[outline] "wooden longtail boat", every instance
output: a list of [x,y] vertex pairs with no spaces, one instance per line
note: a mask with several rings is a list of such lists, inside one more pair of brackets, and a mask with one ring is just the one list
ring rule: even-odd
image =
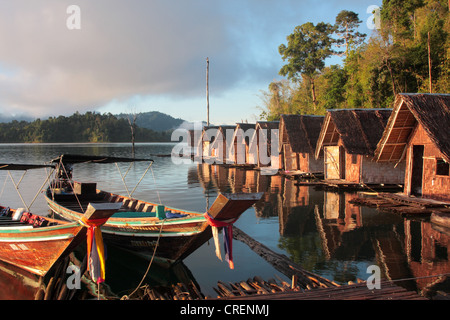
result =
[[51,162],[58,164],[59,176],[51,183],[46,193],[46,200],[51,210],[61,218],[71,221],[80,219],[88,203],[121,203],[121,209],[110,218],[101,228],[105,242],[146,256],[154,256],[158,261],[169,265],[182,260],[192,253],[212,237],[212,230],[209,217],[216,221],[229,222],[235,221],[240,215],[261,198],[262,193],[218,194],[217,198],[206,214],[198,212],[168,207],[160,204],[136,199],[132,197],[119,195],[96,189],[96,183],[82,183],[71,180],[71,169],[73,164],[86,162],[101,163],[148,161],[153,160],[104,157],[91,157],[68,155],[63,155]]
[[[53,219],[28,212],[23,208],[17,209],[11,209],[8,207],[0,206],[0,260],[37,275],[44,276],[52,267],[56,262],[70,254],[81,242],[86,241],[86,234],[88,222],[98,219],[105,219],[109,217],[119,209],[119,205],[113,205],[93,204],[88,207],[85,214],[74,222],[70,223]],[[0,164],[0,170],[27,170],[45,167],[40,165],[6,164]],[[79,221],[83,218],[85,222]]]

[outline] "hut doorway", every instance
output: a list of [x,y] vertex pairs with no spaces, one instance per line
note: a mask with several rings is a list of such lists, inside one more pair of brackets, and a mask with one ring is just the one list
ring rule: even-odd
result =
[[410,191],[411,194],[417,196],[422,196],[422,188],[423,166],[424,145],[413,145],[412,150],[412,165],[410,185],[411,190]]
[[324,167],[325,174],[325,178],[328,179],[339,179],[340,177],[341,170],[340,169],[340,157],[339,146],[325,146],[324,149],[324,161],[325,169]]
[[340,179],[346,179],[346,173],[345,175],[346,169],[346,161],[345,156],[346,158],[345,150],[341,145],[339,148],[339,163]]

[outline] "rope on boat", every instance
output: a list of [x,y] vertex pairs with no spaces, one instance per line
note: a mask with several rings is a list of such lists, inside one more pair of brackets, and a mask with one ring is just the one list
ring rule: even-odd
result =
[[131,195],[128,189],[128,186],[126,185],[125,178],[128,173],[129,170],[131,166],[131,164],[125,174],[125,175],[126,176],[122,175],[122,173],[116,161],[115,164],[118,170],[121,177],[123,183],[127,192],[129,198],[130,197],[131,199]]
[[45,186],[49,180],[51,176],[55,170],[55,168],[54,167],[47,176],[46,180],[44,182],[34,197],[29,206],[31,209],[31,207],[35,201],[42,190]]
[[161,236],[164,223],[166,220],[167,219],[163,219],[161,225],[158,237],[154,250],[153,254],[146,271],[143,277],[138,285],[132,293],[127,296],[124,296],[125,299],[127,299],[133,295],[141,286],[146,277],[150,269],[153,262],[154,258],[156,254],[156,251],[159,245],[159,243]]
[[[74,190],[74,186],[71,179],[69,179],[69,176],[63,163],[61,157],[60,162],[60,168],[62,165],[62,167],[67,178],[67,180],[73,192]],[[74,191],[73,194],[75,197],[80,207],[82,213],[84,213],[84,210],[82,205],[78,197]],[[52,187],[52,194],[54,189]],[[51,195],[54,197],[54,194]]]
[[160,204],[162,204],[159,192],[156,186],[156,181],[154,173],[152,168],[150,166],[148,167],[152,169],[151,170],[155,186],[155,188],[158,198]]
[[54,168],[47,176],[47,177],[34,197],[29,205],[27,205],[19,189],[19,187],[24,178],[28,171],[29,170],[25,170],[17,183],[16,182],[11,174],[10,170],[8,170],[8,176],[7,175],[2,189],[0,193],[0,197],[3,193],[4,189],[5,188],[8,177],[10,178],[21,200],[27,211],[30,211],[30,209],[33,204],[42,190],[45,186],[49,180],[54,170]]
[[144,172],[139,180],[136,184],[131,192],[130,194],[130,192],[127,185],[125,181],[125,179],[134,163],[131,163],[124,175],[123,176],[117,162],[115,162],[115,164],[118,170],[121,177],[123,183],[126,189],[128,196],[131,198],[137,188],[143,179],[146,175],[148,171],[151,167],[153,163],[153,161],[151,161]]

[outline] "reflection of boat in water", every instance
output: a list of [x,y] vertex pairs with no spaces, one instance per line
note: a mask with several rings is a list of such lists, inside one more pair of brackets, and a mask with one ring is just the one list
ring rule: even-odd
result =
[[137,299],[141,296],[146,293],[145,287],[160,292],[170,291],[175,286],[181,283],[187,286],[194,285],[200,291],[200,287],[189,268],[181,261],[173,264],[169,267],[161,266],[160,264],[154,263],[149,266],[149,261],[145,258],[123,249],[113,246],[108,246],[108,258],[106,265],[109,274],[108,283],[111,293],[115,294],[119,299],[125,296],[131,299]]
[[140,159],[86,156],[63,155],[51,162],[56,163],[59,175],[51,184],[46,193],[46,199],[51,210],[64,219],[71,221],[78,220],[89,203],[121,203],[121,210],[111,217],[101,229],[106,242],[145,255],[154,255],[160,261],[171,264],[184,259],[212,237],[211,226],[211,221],[228,223],[235,220],[248,208],[260,198],[260,194],[241,193],[231,194],[220,194],[206,214],[164,206],[164,205],[136,199],[131,196],[123,196],[96,189],[96,183],[83,183],[72,181],[72,165],[78,163],[110,163],[127,162],[131,163],[142,161],[153,163],[148,159]]

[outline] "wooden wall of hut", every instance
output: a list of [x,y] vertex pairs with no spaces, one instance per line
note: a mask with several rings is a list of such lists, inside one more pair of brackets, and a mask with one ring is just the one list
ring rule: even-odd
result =
[[[444,201],[450,201],[450,175],[449,164],[444,161],[444,157],[437,147],[431,140],[422,125],[418,124],[411,137],[408,144],[407,149],[406,159],[408,159],[406,171],[407,175],[405,179],[405,194],[420,196],[426,198]],[[439,164],[442,169],[437,168]],[[418,150],[420,150],[418,155]]]
[[391,163],[382,165],[382,164],[374,161],[374,154],[377,144],[381,137],[391,111],[390,109],[386,110],[358,110],[336,110],[328,112],[322,128],[316,149],[316,158],[323,149],[324,155],[324,170],[326,179],[342,179],[351,183],[364,184],[402,184],[404,181],[404,173],[405,163],[400,163],[396,166]]
[[405,184],[404,193],[407,195],[443,201],[450,201],[450,139],[448,133],[448,125],[450,121],[450,94],[406,94],[402,93],[396,96],[393,111],[375,152],[376,161],[380,163],[384,162],[397,163],[406,159],[405,174]]
[[279,150],[280,156],[279,160],[280,168],[286,171],[300,171],[306,173],[319,172],[323,172],[323,159],[321,156],[314,158],[315,149],[320,132],[324,117],[320,116],[298,115],[281,115],[279,127]]

